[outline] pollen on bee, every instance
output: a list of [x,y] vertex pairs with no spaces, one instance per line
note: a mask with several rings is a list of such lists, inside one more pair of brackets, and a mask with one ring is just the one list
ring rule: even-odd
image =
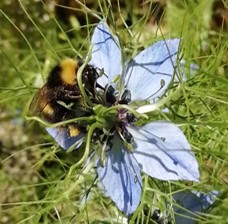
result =
[[76,69],[78,65],[76,60],[70,59],[65,59],[60,62],[60,66],[62,70],[61,73],[61,79],[62,79],[64,83],[71,85],[75,85],[76,83]]
[[44,106],[41,105],[41,107],[43,107],[42,111],[44,114],[53,115],[54,113],[54,111],[50,104],[47,104]]
[[68,130],[69,128],[69,133],[70,137],[75,137],[79,135],[80,134],[80,130],[76,127],[72,125],[69,125]]

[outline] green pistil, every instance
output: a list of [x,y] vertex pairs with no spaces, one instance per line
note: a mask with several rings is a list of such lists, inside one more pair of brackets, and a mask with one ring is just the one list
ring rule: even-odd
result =
[[105,120],[109,122],[116,122],[117,120],[117,111],[118,111],[116,107],[112,107],[108,108],[104,106],[99,104],[100,105],[96,105],[93,109],[95,114],[98,120],[100,118]]

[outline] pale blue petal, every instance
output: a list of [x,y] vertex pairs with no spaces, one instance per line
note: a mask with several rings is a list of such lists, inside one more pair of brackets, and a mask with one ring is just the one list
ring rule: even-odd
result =
[[140,168],[137,163],[132,154],[128,153],[127,149],[125,149],[119,137],[120,136],[115,135],[113,141],[113,146],[107,153],[104,167],[103,168],[100,161],[98,161],[97,166],[97,170],[99,178],[105,190],[109,196],[115,203],[119,209],[127,215],[132,214],[137,208],[139,204],[141,198],[142,186],[142,182],[141,177]]
[[173,195],[174,201],[180,205],[176,207],[174,203],[173,207],[175,214],[175,223],[180,224],[185,223],[192,224],[196,223],[196,220],[199,219],[199,215],[201,212],[205,212],[214,202],[218,193],[218,191],[213,191],[208,193],[204,193],[193,191],[183,191],[185,192],[180,192]]
[[133,135],[136,145],[134,155],[138,163],[142,165],[142,170],[147,174],[153,177],[164,180],[187,180],[198,181],[199,177],[198,163],[185,136],[181,130],[174,124],[163,121],[157,121],[148,124],[140,128],[127,127],[128,131]]
[[104,22],[100,22],[95,29],[91,40],[92,48],[92,58],[90,62],[88,63],[99,69],[104,69],[104,73],[108,76],[108,80],[104,75],[98,79],[98,83],[103,86],[114,79],[115,76],[118,75],[122,74],[122,70],[121,53],[119,46],[119,42],[117,36],[111,34],[108,27]]
[[[175,69],[180,39],[170,39],[170,40],[160,41],[147,48],[140,53],[128,64],[126,76],[126,82],[127,88],[131,91],[132,97],[132,101],[139,100],[152,100],[163,95],[173,78]],[[165,83],[163,87],[161,87],[161,82]]]
[[84,138],[84,134],[79,134],[78,136],[74,137],[70,137],[67,132],[62,129],[56,128],[46,128],[47,131],[54,139],[63,149],[69,149],[72,145],[75,149],[79,148],[82,143]]

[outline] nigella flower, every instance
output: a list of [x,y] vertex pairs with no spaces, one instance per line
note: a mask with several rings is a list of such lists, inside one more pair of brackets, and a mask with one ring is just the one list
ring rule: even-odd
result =
[[[99,130],[99,142],[103,142],[100,156],[96,163],[97,171],[99,179],[107,193],[115,203],[119,209],[127,215],[132,214],[137,208],[140,202],[142,190],[142,184],[141,171],[152,177],[164,180],[183,180],[198,181],[199,177],[198,164],[187,140],[182,131],[175,125],[166,121],[154,121],[140,127],[135,124],[135,119],[139,119],[147,110],[157,103],[159,98],[164,94],[174,77],[178,59],[179,39],[171,39],[157,42],[141,52],[129,61],[124,62],[118,38],[112,33],[104,22],[100,22],[94,31],[91,42],[92,46],[91,54],[88,54],[88,63],[96,68],[98,72],[104,73],[98,78],[97,83],[105,88],[102,90],[98,90],[96,99],[93,100],[92,108],[95,118],[93,131]],[[84,140],[88,143],[89,134],[84,133],[74,137],[67,136],[67,133],[62,133],[56,128],[49,128],[48,131],[64,149],[74,145],[75,148],[79,147]],[[145,106],[139,107],[140,103]]]
[[[205,193],[197,191],[191,190],[186,190],[173,194],[173,198],[172,203],[167,201],[165,211],[163,207],[163,212],[159,209],[152,208],[151,214],[148,212],[148,208],[144,211],[149,214],[154,222],[163,224],[166,223],[170,224],[173,223],[180,224],[185,223],[190,224],[194,224],[198,223],[198,221],[203,219],[208,218],[208,214],[213,206],[214,203],[217,199],[219,192],[215,190]],[[171,216],[170,212],[171,210],[174,211]]]
[[177,193],[173,195],[174,200],[175,202],[173,206],[173,208],[175,212],[174,219],[175,219],[175,223],[179,224],[184,223],[193,224],[197,222],[201,217],[201,215],[207,213],[209,208],[211,207],[217,198],[219,192],[215,190],[207,193],[204,193],[196,191],[186,191]]

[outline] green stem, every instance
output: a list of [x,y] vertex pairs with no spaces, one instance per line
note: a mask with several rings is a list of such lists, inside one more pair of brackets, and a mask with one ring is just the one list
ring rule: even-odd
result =
[[83,157],[74,165],[71,167],[68,175],[71,175],[72,171],[77,167],[81,165],[81,164],[85,162],[88,157],[90,149],[90,144],[92,136],[93,133],[96,128],[102,128],[101,125],[102,124],[94,123],[90,126],[90,127],[88,131],[87,136],[85,150]]
[[[76,181],[75,181],[73,185],[64,193],[64,195],[67,199],[69,197],[72,191],[74,191],[77,186],[84,182],[85,178],[85,175],[88,174],[88,173],[93,166],[94,165],[93,162],[90,162],[85,168],[82,172],[83,173],[78,174],[76,178],[78,180]],[[69,177],[73,169],[71,169],[68,175]]]
[[84,117],[80,117],[71,119],[64,121],[59,122],[52,124],[49,123],[36,116],[33,116],[29,117],[25,116],[26,120],[35,120],[41,123],[47,127],[53,128],[57,127],[71,123],[77,122],[80,121],[84,121],[90,123],[91,123],[96,120],[96,117],[94,116]]
[[90,47],[87,59],[85,61],[82,65],[78,70],[77,75],[77,80],[79,88],[83,98],[85,101],[87,105],[86,106],[90,108],[93,107],[93,103],[92,102],[87,95],[84,88],[82,81],[82,77],[83,71],[88,63],[91,59],[91,53],[92,47]]
[[175,98],[175,97],[178,93],[179,95],[180,89],[178,86],[177,90],[176,90],[172,93],[171,93],[167,96],[162,99],[157,101],[157,102],[150,104],[144,105],[138,108],[136,111],[137,112],[140,114],[142,114],[152,112],[158,110],[159,110],[159,108],[163,107],[167,102],[174,98]]

